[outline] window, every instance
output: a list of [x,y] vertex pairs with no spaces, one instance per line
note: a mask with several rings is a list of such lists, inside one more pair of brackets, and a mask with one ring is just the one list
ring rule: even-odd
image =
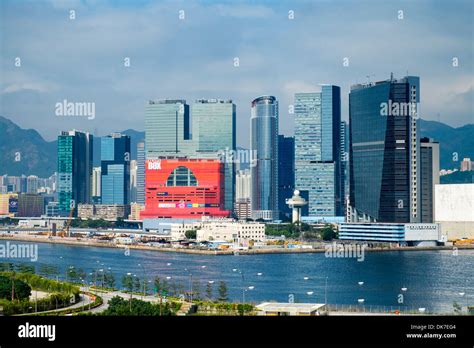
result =
[[192,172],[189,168],[182,166],[178,166],[180,167],[175,168],[171,174],[169,176],[167,180],[167,186],[198,186],[198,183],[196,178]]

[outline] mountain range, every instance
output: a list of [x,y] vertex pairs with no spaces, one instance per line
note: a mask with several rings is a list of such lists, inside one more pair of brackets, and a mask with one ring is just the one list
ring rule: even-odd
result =
[[[48,177],[56,171],[57,165],[57,141],[48,142],[34,129],[23,129],[5,117],[0,116],[0,175],[6,174],[14,176],[23,175],[36,175],[40,177]],[[429,137],[440,143],[440,166],[444,169],[459,168],[460,162],[465,156],[474,159],[474,124],[470,124],[457,128],[435,121],[428,121],[420,119],[418,127],[421,137]],[[131,159],[136,159],[137,142],[145,140],[145,132],[129,129],[119,132],[131,136]],[[98,166],[100,162],[100,146],[94,146],[94,166]],[[94,137],[95,144],[100,144],[100,137]]]

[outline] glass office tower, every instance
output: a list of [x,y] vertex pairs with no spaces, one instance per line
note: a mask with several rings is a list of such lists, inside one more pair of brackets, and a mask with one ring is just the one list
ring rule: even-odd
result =
[[295,188],[295,174],[294,170],[295,156],[295,148],[294,137],[286,137],[283,135],[279,135],[278,138],[278,204],[280,219],[285,220],[291,219],[292,214],[292,210],[286,203],[286,199],[293,197],[293,192]]
[[[231,100],[209,99],[199,99],[191,106],[192,118],[192,139],[196,153],[193,155],[198,158],[206,158],[213,157],[217,158],[217,154],[236,150],[236,107]],[[224,162],[225,182],[225,210],[232,211],[235,198],[234,187],[235,189],[235,164],[231,159]]]
[[146,107],[145,118],[145,131],[146,153],[146,159],[170,156],[184,155],[186,151],[186,147],[190,137],[190,128],[189,105],[187,105],[185,100],[174,100],[164,99],[166,100],[149,101]]
[[91,183],[93,162],[92,164],[93,151],[93,135],[74,130],[70,131],[63,131],[58,137],[58,181],[57,185],[58,199],[59,203],[58,208],[61,215],[67,215],[81,203],[90,203],[92,190]]
[[419,77],[409,76],[396,80],[392,76],[389,80],[352,86],[349,97],[350,139],[350,205],[348,215],[352,221],[373,221],[398,223],[419,221],[418,192],[419,171],[417,166],[419,149],[419,142],[416,129],[417,108],[420,98]]
[[295,187],[308,197],[308,216],[314,217],[343,216],[343,178],[341,166],[341,134],[340,87],[329,85],[324,85],[320,93],[295,93]]
[[118,204],[122,205],[130,203],[130,156],[130,137],[119,133],[115,133],[101,139],[101,204]]
[[256,152],[256,163],[251,167],[252,177],[252,197],[251,201],[252,209],[252,215],[254,219],[274,220],[278,218],[278,103],[275,97],[271,96],[261,96],[252,101],[251,108],[251,132],[250,147],[252,151]]

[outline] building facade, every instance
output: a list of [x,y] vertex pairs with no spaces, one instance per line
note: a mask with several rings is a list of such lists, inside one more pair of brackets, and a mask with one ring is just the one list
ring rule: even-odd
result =
[[[224,153],[236,150],[236,106],[231,100],[211,99],[200,99],[195,101],[191,108],[192,118],[192,140],[195,152],[191,157],[198,158],[208,158],[212,157],[219,158],[218,156]],[[225,209],[232,211],[235,198],[235,164],[233,160],[229,161],[223,156],[225,179]]]
[[321,93],[295,93],[295,187],[302,193],[307,192],[308,202],[308,213],[310,217],[325,216],[340,216],[344,214],[344,208],[343,187],[344,183],[341,165],[341,120],[340,87],[329,85],[323,85]]
[[339,239],[344,240],[348,240],[374,242],[378,242],[385,243],[390,242],[402,245],[423,246],[436,245],[441,239],[441,229],[439,224],[433,223],[381,223],[368,222],[364,223],[343,223],[339,225]]
[[254,219],[274,220],[278,218],[278,115],[278,103],[275,97],[271,96],[262,96],[253,100],[251,106],[251,133],[250,146],[252,153],[256,154],[256,163],[251,167],[252,185],[252,215]]
[[190,123],[189,106],[185,100],[180,100],[162,99],[164,100],[149,101],[146,107],[145,118],[145,132],[146,154],[146,159],[156,159],[161,157],[183,155],[187,153],[186,145],[191,138],[190,129]]
[[419,167],[420,173],[420,181],[419,185],[420,193],[420,222],[429,223],[434,222],[434,217],[435,185],[440,184],[440,160],[439,143],[435,142],[431,139],[427,138],[422,138],[420,141],[420,163]]
[[463,238],[474,238],[474,184],[441,184],[435,185],[435,214],[434,221],[441,224],[443,236],[444,234],[447,240],[451,241]]
[[281,220],[291,220],[292,212],[286,203],[286,199],[291,198],[295,187],[295,146],[294,137],[286,137],[283,135],[279,135],[278,138],[278,207]]
[[409,76],[397,80],[392,76],[389,80],[352,86],[349,97],[350,139],[350,197],[348,218],[352,221],[372,221],[402,223],[420,221],[419,192],[419,168],[418,164],[419,142],[416,126],[420,93],[419,77]]
[[18,198],[18,211],[17,216],[22,217],[39,217],[44,214],[44,199],[41,195],[37,194],[25,193],[21,193]]
[[58,193],[59,209],[62,215],[68,215],[72,209],[73,213],[78,203],[89,203],[91,200],[91,192],[93,145],[93,136],[90,134],[73,130],[60,133],[62,134],[58,136],[58,168],[57,189]]
[[119,133],[115,133],[101,138],[101,204],[117,204],[122,205],[129,204],[130,200],[130,137]]
[[231,213],[224,209],[224,164],[214,159],[195,159],[182,158],[174,159],[146,160],[145,210],[141,214],[141,219],[152,218],[170,218],[199,219],[203,216],[210,216],[227,217]]
[[137,184],[136,202],[139,204],[144,204],[145,202],[144,198],[145,186],[145,142],[138,142],[137,147]]

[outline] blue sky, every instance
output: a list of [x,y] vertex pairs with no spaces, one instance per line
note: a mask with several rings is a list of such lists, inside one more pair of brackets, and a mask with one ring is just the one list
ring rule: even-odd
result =
[[[90,131],[98,135],[130,128],[144,130],[144,108],[147,100],[161,98],[184,98],[190,103],[199,98],[231,98],[237,105],[238,145],[248,146],[251,99],[262,94],[275,95],[280,102],[280,132],[289,135],[293,133],[293,117],[287,112],[296,92],[319,91],[319,84],[328,83],[341,86],[343,119],[348,119],[348,94],[352,83],[388,79],[392,71],[397,78],[408,74],[421,76],[421,117],[457,126],[474,122],[474,27],[474,1],[435,1],[412,0],[406,1],[173,1],[16,1],[2,0],[0,4],[1,45],[0,50],[0,114],[11,119],[22,127],[36,129],[48,140],[54,139],[59,131],[72,128]],[[55,116],[55,104],[65,99],[75,102],[96,102],[96,117],[92,120],[82,117],[68,118]],[[130,67],[123,66],[125,57],[130,57]],[[70,10],[75,10],[76,19],[69,20]],[[21,58],[21,67],[14,66],[16,57]],[[458,58],[459,66],[453,67],[453,57]],[[349,66],[343,66],[344,57],[349,58]],[[288,19],[289,11],[294,11],[294,19]],[[235,57],[239,57],[239,67],[234,66]],[[179,18],[180,10],[184,10],[184,19]],[[403,11],[403,19],[398,19],[399,10]]]

